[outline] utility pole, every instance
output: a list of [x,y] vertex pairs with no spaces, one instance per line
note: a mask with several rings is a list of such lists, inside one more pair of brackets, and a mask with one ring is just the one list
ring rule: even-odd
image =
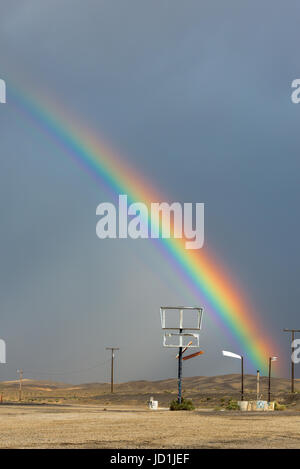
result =
[[22,401],[22,383],[23,375],[23,371],[22,369],[18,369],[17,372],[19,375],[19,401]]
[[106,347],[106,350],[111,350],[111,393],[115,392],[114,391],[114,357],[115,359],[114,352],[116,350],[120,350],[119,348],[115,347]]
[[256,390],[257,398],[257,402],[260,398],[260,370],[257,370],[257,392]]
[[[294,363],[292,359],[291,360],[291,393],[294,393]],[[291,341],[291,347],[293,347],[293,343],[295,339],[295,334],[296,332],[300,332],[300,330],[294,329],[283,329],[284,332],[291,332],[292,336],[291,334],[292,343]]]

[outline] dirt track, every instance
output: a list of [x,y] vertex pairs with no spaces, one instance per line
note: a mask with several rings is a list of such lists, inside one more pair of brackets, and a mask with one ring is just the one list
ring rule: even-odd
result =
[[105,412],[102,407],[90,405],[73,405],[69,406],[0,406],[1,435],[0,448],[300,448],[300,414],[296,412],[257,413],[217,412],[200,411],[188,412],[153,411],[124,408],[110,408]]

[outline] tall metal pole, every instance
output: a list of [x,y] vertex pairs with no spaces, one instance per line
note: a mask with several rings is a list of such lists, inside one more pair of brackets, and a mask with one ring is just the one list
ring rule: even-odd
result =
[[271,371],[272,357],[269,357],[269,371],[268,388],[268,402],[271,402]]
[[257,400],[259,400],[260,388],[260,372],[261,371],[257,370]]
[[[294,393],[294,375],[295,377],[294,368],[294,363],[292,359],[291,360],[291,393]],[[292,334],[292,339],[291,346],[292,346],[295,339],[295,334],[296,332],[300,332],[300,330],[294,329],[283,329],[284,332],[291,332]]]
[[244,358],[242,355],[241,360],[241,401],[245,400],[244,399]]
[[[294,362],[295,361],[291,360],[291,393],[294,393],[294,374],[295,376],[294,369]],[[295,332],[293,329],[292,334],[292,344],[293,344],[295,336]]]
[[[182,400],[182,347],[179,347],[178,362],[178,403],[181,404]],[[182,329],[180,329],[180,333],[182,333]]]
[[114,391],[114,357],[115,359],[114,352],[116,350],[120,350],[119,348],[115,347],[106,347],[106,350],[111,350],[111,393],[115,392]]

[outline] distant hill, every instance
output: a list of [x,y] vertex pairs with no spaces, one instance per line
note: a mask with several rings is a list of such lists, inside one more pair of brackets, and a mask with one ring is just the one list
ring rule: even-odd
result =
[[[109,383],[89,383],[77,385],[41,380],[24,379],[22,396],[25,403],[49,403],[60,404],[76,402],[87,403],[95,403],[106,405],[116,404],[145,405],[150,396],[156,397],[161,405],[167,405],[172,399],[176,398],[177,390],[177,379],[170,379],[155,381],[141,380],[115,384],[115,392],[111,396]],[[240,374],[230,374],[211,377],[203,376],[183,378],[183,390],[186,397],[191,398],[199,406],[215,406],[230,399],[239,399],[240,393]],[[3,397],[3,402],[17,402],[19,397],[19,384],[17,380],[0,382],[0,393]],[[289,399],[290,383],[289,379],[272,378],[272,389],[273,397],[277,399]],[[244,380],[245,398],[256,399],[256,375],[246,375]],[[262,398],[267,399],[268,378],[260,377],[260,391]],[[296,391],[300,394],[300,381],[296,380],[295,385]]]

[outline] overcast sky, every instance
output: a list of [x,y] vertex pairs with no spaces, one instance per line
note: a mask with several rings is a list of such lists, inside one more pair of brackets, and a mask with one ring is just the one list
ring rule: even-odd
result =
[[[300,77],[299,20],[300,7],[297,1],[131,0],[0,0],[0,77],[7,81],[7,105],[0,105],[0,222],[0,337],[6,340],[8,364],[0,367],[0,378],[13,379],[17,368],[24,367],[24,377],[52,379],[74,382],[105,381],[109,379],[109,357],[105,346],[119,346],[116,365],[116,381],[176,377],[175,351],[163,350],[158,308],[162,304],[195,304],[195,298],[149,240],[99,240],[95,233],[97,204],[109,200],[109,194],[18,111],[9,100],[10,79],[25,91],[39,89],[75,114],[78,119],[103,135],[131,166],[135,167],[158,189],[172,201],[205,202],[205,242],[247,296],[284,354],[281,358],[288,376],[289,339],[282,331],[283,327],[300,328],[299,309],[299,190],[300,106],[291,103],[291,81]],[[233,341],[212,321],[208,311],[204,319],[201,346],[206,352],[203,357],[185,363],[184,376],[238,372],[237,362],[220,358],[220,350],[233,347]],[[256,371],[248,363],[247,372]]]

